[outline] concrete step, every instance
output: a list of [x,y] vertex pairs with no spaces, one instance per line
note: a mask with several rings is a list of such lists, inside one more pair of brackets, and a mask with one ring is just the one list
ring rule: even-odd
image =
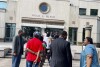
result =
[[0,50],[0,58],[4,57],[4,51],[2,50]]
[[80,54],[82,53],[74,53],[74,55],[73,59],[76,60],[80,60]]
[[[8,53],[5,57],[6,58],[12,58],[12,53]],[[25,59],[25,52],[22,56],[22,59]]]
[[6,58],[12,58],[12,53],[8,53],[5,57]]
[[9,52],[10,48],[0,48],[0,57],[3,58],[5,57],[8,52]]

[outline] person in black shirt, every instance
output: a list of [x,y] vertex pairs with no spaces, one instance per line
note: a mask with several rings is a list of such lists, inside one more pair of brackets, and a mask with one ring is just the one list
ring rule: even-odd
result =
[[20,29],[17,36],[16,35],[13,41],[15,42],[13,42],[12,55],[13,55],[12,58],[12,67],[19,67],[21,59],[22,53],[23,55],[25,41],[22,37],[23,33],[22,29],[21,31]]
[[66,41],[67,36],[67,32],[65,31],[64,30],[61,34],[61,36],[53,41],[52,42],[50,46],[51,54],[51,56],[50,67],[72,67],[72,56],[70,46],[70,42]]

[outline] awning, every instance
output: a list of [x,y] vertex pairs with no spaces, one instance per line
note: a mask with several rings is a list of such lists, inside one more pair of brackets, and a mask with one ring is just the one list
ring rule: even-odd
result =
[[25,26],[35,27],[46,28],[53,28],[64,29],[64,25],[52,25],[40,24],[33,24],[27,23],[23,23],[20,25]]
[[23,17],[22,20],[22,26],[29,26],[34,27],[47,28],[53,28],[64,29],[64,22],[65,24],[64,20],[59,20],[49,19],[35,18],[31,18]]
[[32,18],[26,17],[22,17],[22,21],[24,21],[35,22],[35,21],[38,22],[50,23],[54,22],[52,23],[57,23],[64,24],[66,22],[63,20],[52,19],[48,19],[38,18]]

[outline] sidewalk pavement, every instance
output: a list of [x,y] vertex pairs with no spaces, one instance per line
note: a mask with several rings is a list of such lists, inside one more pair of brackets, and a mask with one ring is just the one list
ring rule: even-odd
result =
[[[12,59],[10,58],[0,58],[0,67],[11,67],[12,61]],[[73,60],[73,65],[72,63],[73,66],[71,67],[79,67],[80,63],[79,61]],[[26,59],[22,59],[20,65],[20,67],[26,67]],[[46,60],[43,67],[50,67],[48,61]]]

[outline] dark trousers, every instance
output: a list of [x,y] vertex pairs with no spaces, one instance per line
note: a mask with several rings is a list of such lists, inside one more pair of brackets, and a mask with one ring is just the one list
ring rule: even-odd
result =
[[50,49],[46,49],[46,55],[49,62],[50,60]]
[[39,65],[39,63],[35,63],[37,64],[33,63],[33,61],[26,61],[26,67],[38,67]]
[[16,56],[12,56],[12,67],[19,67],[21,59],[21,56],[23,55],[18,55]]

